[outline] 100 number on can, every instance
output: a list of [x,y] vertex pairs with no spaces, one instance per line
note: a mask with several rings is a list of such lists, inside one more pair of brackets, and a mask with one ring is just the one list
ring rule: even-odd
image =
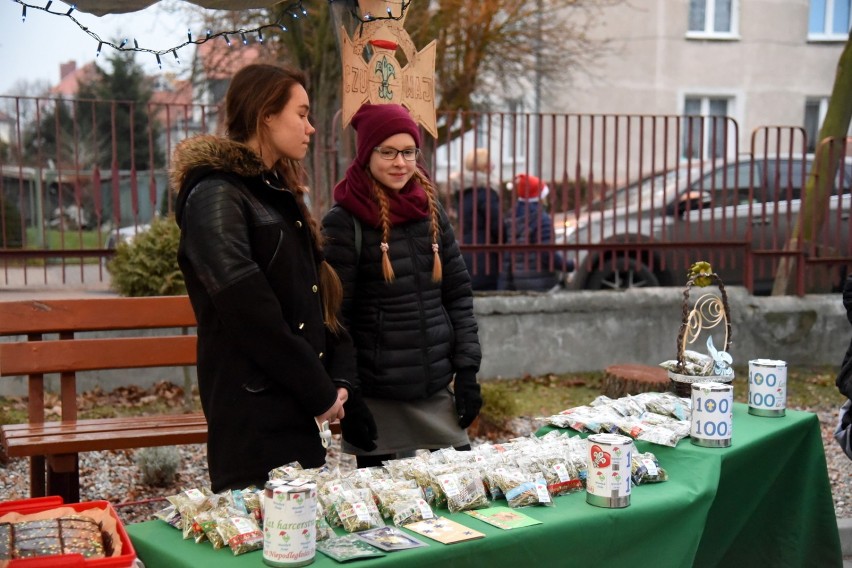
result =
[[[701,434],[708,437],[726,437],[729,433],[729,425],[728,418],[730,411],[730,406],[729,399],[725,398],[720,399],[712,398],[696,398],[693,412],[699,412],[704,419],[699,418],[695,420],[693,427],[693,434]],[[714,414],[719,414],[719,421],[712,420]]]
[[757,387],[749,389],[749,406],[760,407],[765,407],[772,408],[776,406],[777,399],[774,393],[762,393],[757,389],[765,388],[775,389],[778,385],[778,378],[775,373],[768,373],[765,375],[758,372],[750,374],[750,386]]

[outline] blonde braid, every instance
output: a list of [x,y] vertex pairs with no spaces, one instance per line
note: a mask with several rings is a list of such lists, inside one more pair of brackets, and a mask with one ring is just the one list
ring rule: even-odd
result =
[[390,207],[386,195],[377,182],[373,181],[373,186],[374,196],[379,206],[379,217],[382,228],[382,241],[380,245],[382,253],[382,269],[385,281],[389,283],[394,281],[395,277],[392,265],[388,255],[389,246],[390,222],[389,213]]
[[418,169],[415,173],[415,177],[424,189],[428,197],[432,232],[433,267],[432,278],[433,282],[440,282],[442,279],[442,264],[439,252],[439,237],[441,233],[440,224],[440,218],[437,194],[434,187],[429,179]]

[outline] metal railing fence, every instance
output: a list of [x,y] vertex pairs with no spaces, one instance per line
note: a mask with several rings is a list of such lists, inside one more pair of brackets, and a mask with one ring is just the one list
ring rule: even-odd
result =
[[[789,270],[797,294],[835,289],[852,263],[849,223],[852,164],[849,139],[821,141],[815,155],[806,154],[807,140],[802,128],[770,125],[753,131],[748,151],[739,150],[740,129],[732,118],[711,116],[547,114],[439,111],[439,137],[424,137],[422,161],[453,220],[473,275],[496,274],[502,286],[510,273],[557,272],[573,264],[573,271],[559,276],[563,287],[579,289],[623,288],[635,285],[682,285],[690,263],[707,259],[726,282],[766,294],[780,268]],[[170,158],[177,142],[191,135],[217,132],[220,109],[213,105],[0,97],[0,288],[10,286],[9,270],[24,271],[24,282],[45,282],[48,266],[102,282],[108,278],[103,261],[112,256],[114,243],[174,209],[167,182]],[[333,203],[331,179],[339,179],[352,154],[352,133],[338,131],[317,138],[306,165],[314,212],[320,217]],[[802,200],[812,165],[823,159],[835,169],[832,180],[820,166],[816,199]],[[519,195],[518,174],[534,175],[541,180],[538,197]],[[477,148],[488,150],[491,168],[477,170],[464,160]]]

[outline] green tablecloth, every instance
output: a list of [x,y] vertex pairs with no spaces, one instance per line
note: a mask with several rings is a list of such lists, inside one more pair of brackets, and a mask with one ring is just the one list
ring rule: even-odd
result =
[[[815,414],[788,410],[786,417],[770,418],[750,416],[745,405],[735,403],[731,448],[701,448],[683,439],[676,449],[637,441],[638,451],[653,451],[669,475],[669,482],[633,487],[630,506],[622,509],[599,508],[586,504],[584,492],[556,498],[554,507],[525,508],[521,511],[544,524],[504,531],[463,514],[438,513],[486,534],[485,539],[445,545],[414,535],[429,543],[429,547],[389,553],[384,558],[357,561],[357,568],[383,567],[486,566],[587,566],[648,564],[656,567],[725,566],[842,566],[841,549],[818,420]],[[182,540],[180,532],[160,521],[150,521],[126,527],[138,555],[147,568],[216,567],[234,568],[264,566],[260,551],[234,557],[228,549],[213,550],[209,543],[197,544]],[[337,566],[336,562],[318,552],[313,567]]]

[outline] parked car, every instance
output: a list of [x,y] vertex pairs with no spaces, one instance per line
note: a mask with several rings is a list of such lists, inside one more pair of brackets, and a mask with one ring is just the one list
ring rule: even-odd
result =
[[[111,230],[106,240],[105,248],[109,250],[114,251],[119,243],[126,242],[130,242],[139,234],[150,229],[150,224],[141,224],[139,225],[131,225],[119,228],[116,230]],[[101,258],[101,265],[106,269],[108,262],[112,255]]]
[[136,235],[142,233],[150,228],[150,224],[143,224],[139,225],[131,225],[122,227],[115,231],[111,231],[106,242],[106,248],[111,250],[115,249],[118,244],[122,242],[131,242]]
[[[772,254],[783,249],[797,222],[801,204],[801,195],[814,157],[802,155],[790,157],[741,157],[733,160],[687,164],[646,178],[605,195],[575,215],[554,215],[557,243],[575,246],[576,268],[566,286],[573,289],[621,289],[640,286],[683,285],[687,268],[694,261],[707,259],[726,284],[745,284],[747,243],[752,253],[754,294],[770,293],[780,255]],[[833,250],[849,257],[850,247],[849,220],[852,179],[852,158],[846,158],[839,167],[817,242],[824,256]]]

